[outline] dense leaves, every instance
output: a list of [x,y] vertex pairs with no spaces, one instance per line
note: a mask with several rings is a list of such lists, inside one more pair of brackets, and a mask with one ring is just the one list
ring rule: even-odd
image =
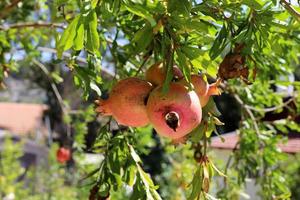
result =
[[[194,0],[169,1],[147,0],[86,0],[70,1],[66,0],[40,1],[7,1],[0,2],[0,86],[4,88],[4,80],[11,72],[22,71],[27,66],[43,68],[43,62],[48,68],[52,64],[59,66],[48,74],[54,86],[63,81],[63,73],[71,73],[75,85],[80,89],[85,100],[102,95],[111,87],[115,80],[131,76],[142,76],[147,66],[161,60],[168,73],[163,90],[167,90],[172,78],[172,65],[177,64],[183,72],[186,80],[190,80],[190,73],[203,73],[210,79],[223,78],[221,86],[223,90],[234,98],[241,108],[241,116],[238,147],[234,151],[226,165],[222,167],[227,175],[224,187],[215,194],[223,199],[238,199],[247,177],[253,177],[260,186],[262,199],[289,199],[290,192],[285,175],[280,167],[279,158],[286,157],[277,149],[277,144],[284,136],[277,132],[287,133],[292,130],[299,132],[299,122],[295,118],[299,112],[300,105],[299,94],[300,84],[298,79],[291,82],[289,78],[299,63],[300,41],[299,4],[281,0],[200,1]],[[209,150],[208,143],[213,132],[217,134],[217,127],[224,124],[218,119],[220,115],[212,99],[204,109],[203,121],[190,135],[186,145],[175,150],[169,141],[161,140],[168,161],[161,161],[167,166],[173,165],[171,169],[166,167],[160,177],[153,177],[154,181],[143,169],[143,164],[138,154],[149,154],[149,144],[154,142],[149,128],[135,129],[111,128],[113,122],[100,121],[102,126],[88,151],[104,155],[101,165],[87,177],[91,190],[90,199],[102,198],[112,196],[121,199],[129,198],[134,199],[169,199],[179,191],[182,198],[197,199],[201,198],[214,199],[210,193],[213,182],[213,170],[223,175],[215,166],[214,157],[207,157]],[[69,104],[74,98],[59,100],[63,111],[64,121],[67,126],[75,130],[72,145],[80,154],[85,151],[84,139],[87,124],[94,120],[92,108],[82,110],[75,117]],[[289,95],[295,106],[293,113],[281,120],[269,121],[261,121],[268,112],[279,112],[286,106],[282,99]],[[276,92],[276,87],[293,86],[293,92],[287,93]],[[200,153],[195,162],[193,152]],[[128,191],[127,186],[131,192],[124,192],[122,198],[119,191]],[[168,179],[168,185],[164,185],[164,179]],[[156,184],[160,184],[159,193]],[[175,174],[179,181],[170,174]]]

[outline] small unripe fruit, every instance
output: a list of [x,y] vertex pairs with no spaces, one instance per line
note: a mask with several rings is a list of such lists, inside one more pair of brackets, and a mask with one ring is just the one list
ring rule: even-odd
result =
[[168,137],[172,139],[177,139],[183,137],[189,133],[200,124],[202,116],[202,111],[199,99],[197,95],[194,91],[189,91],[187,87],[179,83],[171,83],[168,92],[163,93],[162,86],[155,88],[151,93],[148,100],[147,107],[147,111],[150,121],[157,133],[163,136]]
[[99,105],[96,109],[101,115],[108,116],[110,115],[114,117],[118,123],[127,126],[138,127],[148,125],[149,121],[146,110],[146,104],[149,94],[153,87],[150,83],[144,80],[138,78],[132,77],[121,80],[113,87],[107,100],[100,99],[95,102]]
[[56,155],[57,161],[61,163],[62,164],[63,164],[70,160],[71,156],[71,152],[70,149],[62,147],[60,147],[57,151]]
[[[149,68],[148,68],[145,74],[145,79],[150,82],[154,85],[161,85],[163,84],[165,80],[167,75],[167,71],[166,68],[163,67],[163,63],[161,62],[159,62],[154,64]],[[173,79],[180,79],[183,77],[183,73],[181,71],[177,66],[173,66]]]

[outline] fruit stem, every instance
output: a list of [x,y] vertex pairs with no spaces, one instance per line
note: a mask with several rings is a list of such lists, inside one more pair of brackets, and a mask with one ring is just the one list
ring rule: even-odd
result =
[[165,120],[168,126],[176,132],[176,130],[180,125],[179,120],[179,116],[177,112],[173,111],[169,112],[165,115]]

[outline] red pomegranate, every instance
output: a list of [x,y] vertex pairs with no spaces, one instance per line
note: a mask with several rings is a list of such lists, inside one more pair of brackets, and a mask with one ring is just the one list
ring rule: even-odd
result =
[[121,80],[115,85],[110,93],[109,97],[106,101],[102,99],[95,102],[99,105],[97,106],[96,111],[105,116],[111,115],[115,118],[118,123],[123,125],[136,127],[148,125],[149,121],[146,110],[146,102],[150,92],[152,90],[152,86],[149,82],[136,78],[132,77]]
[[[161,62],[159,62],[154,64],[149,68],[148,68],[145,74],[145,76],[146,80],[150,82],[154,85],[162,85],[164,82],[166,78],[167,71],[166,70],[163,66],[163,63]],[[183,73],[181,71],[177,66],[173,66],[173,77],[176,79],[180,79],[183,77]]]
[[62,164],[63,164],[70,160],[71,156],[71,152],[70,149],[62,147],[61,147],[57,150],[56,157],[58,162]]
[[163,93],[162,86],[155,88],[151,93],[148,100],[147,106],[147,110],[148,116],[150,121],[157,133],[163,136],[168,137],[172,139],[177,139],[182,137],[186,135],[192,131],[201,121],[202,115],[202,111],[199,99],[195,91],[189,91],[187,87],[179,83],[170,83],[169,92]]
[[[208,84],[204,79],[202,75],[197,75],[193,74],[195,75],[191,75],[191,82],[194,88],[194,90],[197,94],[200,100],[201,106],[203,107],[208,103],[210,96],[215,95],[220,95],[220,92],[218,88],[219,82],[217,81],[216,83]],[[187,85],[187,81],[185,79],[181,79],[179,82],[182,84]]]

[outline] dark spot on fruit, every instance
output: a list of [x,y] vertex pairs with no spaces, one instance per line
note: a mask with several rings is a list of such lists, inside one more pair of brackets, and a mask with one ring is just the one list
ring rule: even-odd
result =
[[165,115],[165,120],[167,125],[176,132],[177,127],[178,128],[180,124],[179,123],[179,117],[178,113],[177,113],[173,111],[170,112]]

